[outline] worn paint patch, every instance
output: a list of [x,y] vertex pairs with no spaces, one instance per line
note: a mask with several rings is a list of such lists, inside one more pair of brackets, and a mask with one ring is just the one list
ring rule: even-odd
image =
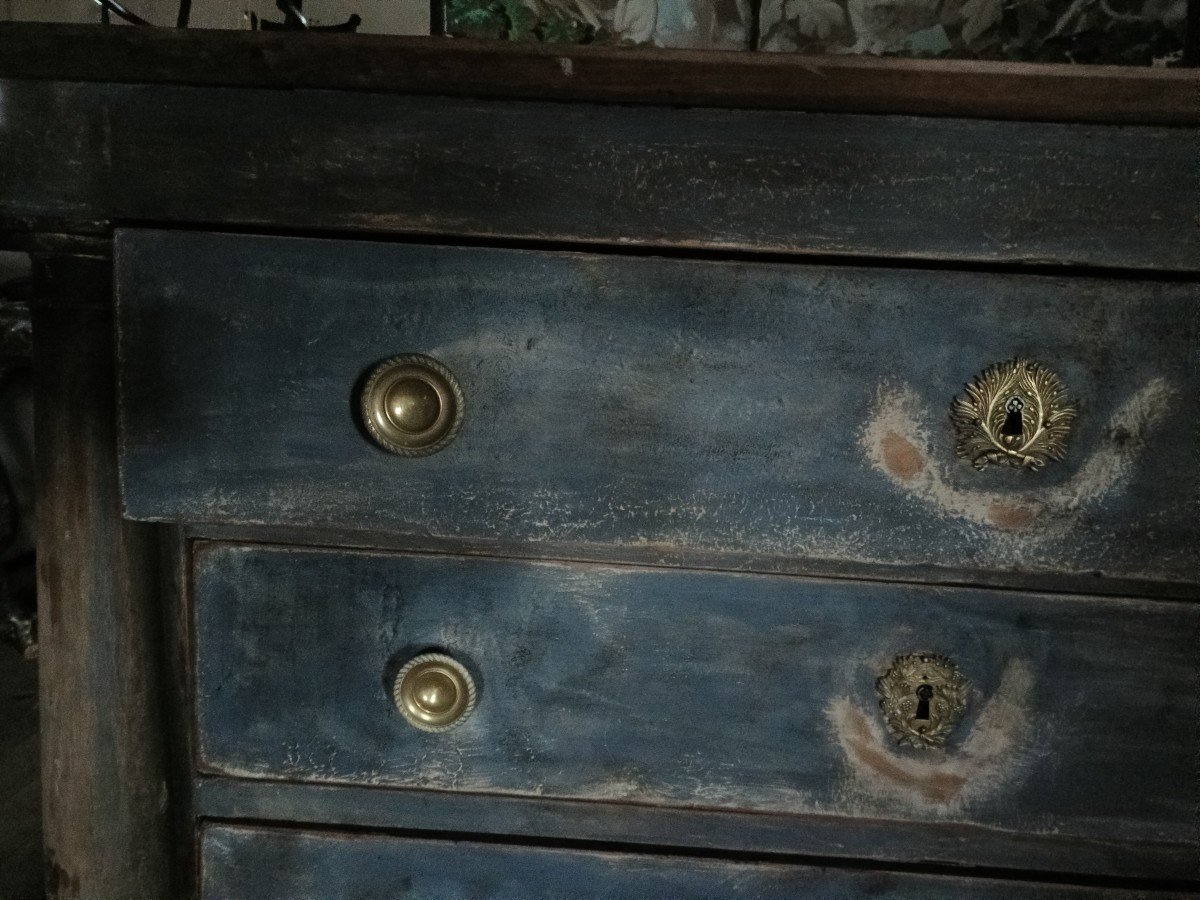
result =
[[1019,530],[1031,524],[1037,516],[1038,512],[1036,508],[1009,503],[1011,504],[994,504],[988,508],[987,515],[990,522],[999,528]]
[[905,812],[920,814],[954,814],[970,803],[988,798],[1008,788],[1022,771],[1022,762],[1034,736],[1029,726],[1031,720],[1027,700],[1035,683],[1029,665],[1021,659],[1008,663],[996,692],[986,702],[969,733],[956,746],[944,751],[904,752],[886,732],[878,711],[865,711],[849,697],[834,698],[825,710],[848,767],[847,802],[852,806],[869,809],[885,804],[899,804]]
[[932,440],[930,424],[936,415],[908,385],[880,385],[873,410],[860,433],[860,446],[872,466],[910,496],[934,508],[938,513],[1009,532],[1028,532],[1043,535],[1057,534],[1073,524],[1078,509],[1098,501],[1124,484],[1146,443],[1146,438],[1168,410],[1174,390],[1163,380],[1155,378],[1139,390],[1115,411],[1107,423],[1104,440],[1090,451],[1069,481],[1052,488],[996,491],[960,488],[953,483],[952,467],[959,468],[948,435],[936,442]]
[[884,464],[889,473],[904,481],[911,480],[925,468],[925,459],[919,448],[896,431],[889,431],[880,442]]

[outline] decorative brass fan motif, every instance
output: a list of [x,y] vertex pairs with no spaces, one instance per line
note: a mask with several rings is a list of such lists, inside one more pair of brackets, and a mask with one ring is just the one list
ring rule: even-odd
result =
[[1038,470],[1049,460],[1062,460],[1076,411],[1067,398],[1065,388],[1058,376],[1039,363],[1020,357],[988,367],[966,386],[965,393],[954,400],[950,417],[957,431],[957,454],[970,460],[976,469],[983,469],[989,464],[1004,464],[1023,469]]

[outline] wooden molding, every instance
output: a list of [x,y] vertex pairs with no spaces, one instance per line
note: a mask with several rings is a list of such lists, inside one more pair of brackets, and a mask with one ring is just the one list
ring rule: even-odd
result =
[[1200,125],[1200,70],[762,53],[633,49],[604,46],[554,46],[428,37],[409,38],[380,35],[316,35],[13,23],[0,26],[0,78],[272,88],[304,88],[502,98],[816,111],[1123,124]]

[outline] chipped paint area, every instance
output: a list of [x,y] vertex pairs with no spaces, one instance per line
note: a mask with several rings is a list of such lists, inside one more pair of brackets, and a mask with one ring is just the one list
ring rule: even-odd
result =
[[860,445],[872,466],[906,494],[933,507],[939,513],[1003,532],[1055,537],[1072,526],[1077,511],[1121,488],[1136,464],[1147,438],[1168,410],[1173,392],[1163,379],[1153,379],[1116,409],[1108,422],[1103,443],[1092,450],[1065,484],[1045,489],[1018,489],[1002,491],[957,488],[950,467],[959,468],[961,463],[947,450],[936,451],[930,425],[935,417],[927,405],[908,385],[880,385],[872,412],[861,432]]
[[[422,762],[422,768],[413,770],[348,771],[336,765],[333,757],[307,753],[298,743],[283,749],[283,757],[255,761],[248,764],[238,764],[223,760],[217,765],[207,764],[207,769],[229,777],[253,780],[287,780],[345,786],[362,785],[467,792],[495,792],[493,784],[485,778],[466,776],[461,751],[456,751],[459,758],[457,764],[449,758]],[[539,792],[534,790],[500,792],[516,796],[537,796]]]
[[847,806],[866,812],[880,812],[881,805],[891,812],[944,816],[956,815],[968,806],[1007,791],[1022,774],[1034,736],[1028,725],[1031,715],[1024,698],[1030,697],[1035,683],[1028,663],[1015,659],[1007,665],[997,690],[986,702],[969,733],[954,747],[945,751],[904,751],[887,735],[878,711],[865,711],[849,697],[836,698],[827,705],[826,714],[845,759],[848,774],[843,797]]
[[[893,560],[873,550],[870,534],[861,530],[841,531],[836,521],[796,507],[792,498],[757,498],[700,489],[688,495],[670,494],[614,501],[614,494],[626,492],[623,484],[605,484],[594,494],[583,495],[564,488],[539,486],[515,496],[486,488],[453,487],[435,496],[415,492],[402,507],[406,520],[420,523],[419,534],[436,539],[498,540],[518,536],[530,545],[564,543],[621,547],[672,554],[684,549],[721,553],[754,547],[756,552],[834,561],[850,559],[883,565]],[[198,520],[268,526],[278,520],[335,526],[340,524],[335,514],[323,519],[320,510],[336,510],[354,490],[353,474],[370,472],[368,465],[343,467],[337,477],[320,484],[287,481],[258,485],[253,493],[206,485],[197,492]],[[248,500],[271,510],[271,516],[246,516],[244,511]],[[477,532],[465,533],[462,521],[480,522]],[[772,528],[764,534],[759,519],[770,520]],[[377,515],[395,515],[394,509],[379,509]]]

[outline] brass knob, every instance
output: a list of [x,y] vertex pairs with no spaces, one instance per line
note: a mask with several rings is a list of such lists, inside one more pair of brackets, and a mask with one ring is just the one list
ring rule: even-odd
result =
[[393,687],[393,698],[397,707],[411,725],[419,729],[432,732],[441,732],[460,724],[473,710],[476,699],[476,689],[472,677],[463,665],[448,655],[437,653],[425,653],[416,657],[403,666],[396,676]]
[[373,439],[383,448],[398,455],[413,457],[432,454],[442,449],[454,439],[461,425],[464,412],[464,400],[461,388],[452,373],[438,361],[424,355],[410,354],[391,358],[378,364],[368,376],[361,393],[361,412],[363,421]]

